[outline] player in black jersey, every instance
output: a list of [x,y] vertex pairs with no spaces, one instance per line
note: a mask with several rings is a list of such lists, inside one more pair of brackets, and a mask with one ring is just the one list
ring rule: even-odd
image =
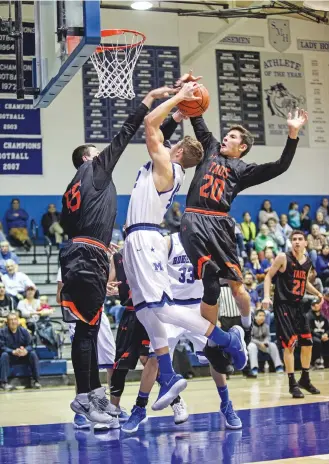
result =
[[113,170],[131,139],[135,134],[155,99],[167,97],[171,93],[175,93],[168,87],[161,88],[151,91],[133,113],[127,118],[120,131],[106,148],[100,153],[94,145],[81,145],[74,150],[72,159],[77,172],[64,193],[62,201],[62,214],[61,223],[69,239],[60,252],[60,258],[63,286],[61,293],[61,303],[64,321],[77,323],[72,346],[72,359],[77,385],[77,395],[70,408],[93,422],[105,423],[110,421],[108,414],[112,409],[100,384],[97,359],[97,337],[102,309],[105,298],[109,271],[107,248],[110,243],[117,210],[116,191],[112,178]]
[[[204,149],[204,157],[202,161],[197,167],[187,195],[186,208],[181,223],[181,230],[182,242],[189,258],[196,270],[198,278],[203,279],[204,289],[204,295],[201,306],[201,315],[216,325],[218,317],[218,299],[220,291],[219,278],[227,279],[240,311],[243,328],[251,330],[250,296],[244,288],[238,256],[234,230],[235,224],[232,218],[228,216],[232,203],[238,193],[252,186],[257,185],[277,177],[288,169],[293,159],[298,141],[298,132],[307,121],[307,113],[303,110],[297,110],[293,116],[289,113],[287,122],[288,128],[288,139],[280,159],[274,162],[258,165],[254,163],[246,164],[241,158],[247,154],[253,145],[253,137],[243,126],[233,126],[220,143],[209,130],[202,116],[191,119],[196,138],[200,141]],[[210,362],[215,362],[216,358],[208,344],[206,350],[206,354]],[[177,86],[189,80],[199,80],[186,73],[178,82]]]
[[[294,398],[303,398],[304,396],[300,389],[302,388],[313,394],[321,393],[310,382],[309,374],[312,352],[312,337],[307,318],[303,311],[302,300],[306,291],[322,299],[321,293],[310,283],[308,278],[312,265],[311,261],[305,254],[307,243],[304,233],[295,229],[291,235],[292,251],[287,253],[280,253],[275,259],[265,278],[264,285],[264,296],[263,305],[264,309],[268,309],[270,302],[270,290],[273,277],[276,276],[274,299],[273,306],[277,329],[277,336],[284,350],[284,361],[289,380],[289,390]],[[294,350],[297,343],[301,348],[301,356],[302,374],[298,384],[294,376]]]

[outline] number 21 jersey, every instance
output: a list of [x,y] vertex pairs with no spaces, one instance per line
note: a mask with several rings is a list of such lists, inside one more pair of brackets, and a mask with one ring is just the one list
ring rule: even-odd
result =
[[308,274],[312,266],[311,260],[308,257],[302,265],[291,252],[286,253],[287,261],[286,271],[282,272],[278,272],[275,284],[274,302],[284,302],[299,303],[303,298],[305,293]]

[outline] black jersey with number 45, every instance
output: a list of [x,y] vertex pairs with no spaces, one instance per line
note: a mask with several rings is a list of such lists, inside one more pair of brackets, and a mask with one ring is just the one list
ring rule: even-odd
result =
[[305,293],[308,274],[312,266],[311,260],[307,257],[304,263],[301,265],[292,252],[286,253],[287,264],[284,272],[277,272],[276,277],[274,299],[274,303],[281,302],[288,302],[295,303],[300,302],[303,298]]
[[263,183],[280,175],[288,169],[293,159],[297,145],[298,139],[288,139],[280,159],[275,162],[271,162],[259,165],[255,164],[247,164],[239,158],[231,158],[220,154],[221,144],[214,137],[207,127],[202,117],[191,118],[196,138],[201,142],[204,150],[204,159],[197,167],[188,192],[186,206],[189,208],[220,212],[229,212],[232,202],[239,192],[249,187]]
[[[116,189],[112,179],[113,170],[121,155],[140,126],[149,109],[142,102],[135,112],[127,118],[120,131],[113,139],[111,143],[96,157],[91,161],[84,162],[67,188],[62,199],[62,211],[61,224],[69,238],[81,236],[97,239],[109,246],[117,212]],[[165,139],[169,139],[177,126],[169,119],[161,127]]]

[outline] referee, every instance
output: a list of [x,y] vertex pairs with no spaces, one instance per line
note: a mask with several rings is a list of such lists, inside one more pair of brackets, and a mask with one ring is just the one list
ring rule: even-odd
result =
[[[71,405],[71,409],[83,420],[108,424],[109,428],[119,426],[110,415],[114,411],[105,395],[105,389],[100,385],[97,357],[97,339],[109,272],[109,263],[107,253],[117,212],[116,191],[112,178],[113,171],[123,152],[143,121],[154,100],[166,97],[174,91],[168,87],[163,87],[150,92],[124,123],[120,131],[106,148],[100,153],[94,145],[81,145],[73,151],[72,160],[77,172],[65,191],[62,200],[62,212],[61,223],[69,239],[60,251],[60,261],[63,285],[61,293],[61,304],[64,322],[77,323],[72,346],[72,362],[76,378],[77,394]],[[162,127],[165,138],[169,139],[173,131],[167,135]],[[173,126],[169,121],[169,130]]]
[[219,300],[219,319],[221,324],[221,328],[227,332],[232,326],[237,325],[242,327],[241,320],[241,315],[238,307],[232,294],[231,288],[228,286],[222,286],[220,295]]

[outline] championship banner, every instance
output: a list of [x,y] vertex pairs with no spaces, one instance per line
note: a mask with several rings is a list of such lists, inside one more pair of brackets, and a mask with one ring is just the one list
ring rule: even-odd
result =
[[328,112],[329,104],[329,88],[327,84],[328,79],[329,59],[325,56],[316,54],[312,54],[312,56],[305,56],[305,75],[309,118],[310,138],[310,146],[318,148],[328,148],[329,138],[329,116]]
[[[294,111],[297,107],[307,109],[305,83],[303,55],[297,54],[283,54],[261,52],[260,56],[262,75],[263,102],[265,126],[266,145],[273,146],[282,146],[285,138],[288,132],[286,121],[288,113]],[[309,146],[309,138],[307,126],[300,130],[299,136],[300,138],[299,146]]]

